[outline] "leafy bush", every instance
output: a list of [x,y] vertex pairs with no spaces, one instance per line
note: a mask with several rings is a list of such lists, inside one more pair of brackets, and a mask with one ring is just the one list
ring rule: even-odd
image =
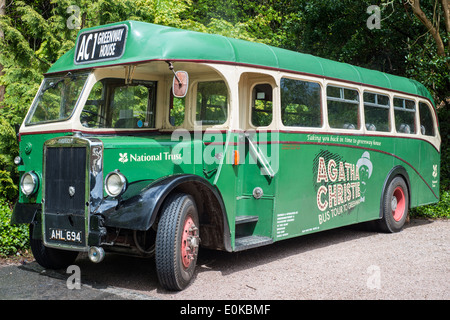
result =
[[4,257],[15,254],[20,250],[28,249],[29,245],[28,229],[28,225],[23,224],[19,225],[11,225],[10,220],[12,211],[8,203],[4,200],[0,198],[0,256]]
[[414,217],[437,218],[450,218],[450,192],[441,188],[440,197],[440,201],[436,204],[418,207],[411,210],[410,214]]
[[14,157],[18,155],[18,145],[15,131],[5,118],[0,114],[0,198],[8,200],[6,201],[14,202],[18,195],[18,189],[17,185],[19,180],[19,176],[16,165],[13,163]]

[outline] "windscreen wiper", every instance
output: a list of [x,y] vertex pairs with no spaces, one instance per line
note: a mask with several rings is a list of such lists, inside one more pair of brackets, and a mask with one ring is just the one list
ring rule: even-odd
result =
[[48,87],[47,87],[42,90],[42,92],[44,92],[51,88],[53,89],[57,87],[59,83],[65,80],[65,78],[70,77],[71,77],[71,80],[75,80],[77,78],[70,72],[67,73],[67,74],[55,82],[51,82]]

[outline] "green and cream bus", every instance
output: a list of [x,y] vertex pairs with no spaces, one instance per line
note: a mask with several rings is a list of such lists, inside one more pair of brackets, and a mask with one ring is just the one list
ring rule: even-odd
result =
[[162,286],[171,290],[181,290],[188,285],[193,275],[200,247],[234,252],[270,244],[277,241],[365,221],[385,232],[399,232],[404,225],[409,208],[439,201],[440,138],[436,110],[430,93],[416,81],[261,44],[140,22],[125,21],[79,31],[74,48],[61,57],[47,72],[20,130],[20,156],[15,159],[21,176],[19,200],[13,212],[12,223],[29,223],[31,247],[37,262],[46,268],[62,268],[74,263],[79,252],[86,252],[92,261],[101,262],[107,251],[148,257],[154,255],[158,277]]

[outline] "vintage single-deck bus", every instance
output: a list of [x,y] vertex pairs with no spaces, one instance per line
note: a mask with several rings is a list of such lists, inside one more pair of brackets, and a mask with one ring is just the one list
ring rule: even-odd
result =
[[79,252],[87,252],[91,261],[100,262],[107,252],[154,256],[158,278],[162,286],[171,290],[181,290],[188,285],[193,275],[200,246],[233,252],[270,244],[280,240],[365,221],[386,232],[400,232],[411,207],[437,202],[439,198],[440,136],[435,107],[430,93],[416,81],[261,44],[140,22],[125,21],[79,31],[75,47],[61,57],[47,72],[20,130],[20,155],[16,160],[21,176],[19,200],[13,212],[12,223],[29,223],[31,247],[36,260],[45,268],[62,268],[74,263]]

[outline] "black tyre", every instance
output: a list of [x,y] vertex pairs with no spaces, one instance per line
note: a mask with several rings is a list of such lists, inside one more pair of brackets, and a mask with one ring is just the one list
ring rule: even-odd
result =
[[29,232],[30,238],[30,246],[34,257],[39,264],[43,267],[47,269],[60,269],[67,268],[68,266],[73,264],[79,253],[75,251],[70,251],[45,247],[41,239],[33,239],[32,237],[34,225],[30,224]]
[[197,208],[192,197],[186,194],[173,194],[168,197],[163,206],[156,236],[155,257],[157,274],[160,284],[165,288],[169,290],[183,290],[190,282],[194,273],[198,254],[199,240],[199,222]]
[[381,231],[389,233],[393,233],[401,231],[406,221],[409,209],[409,195],[406,183],[402,177],[397,176],[392,179],[384,193],[382,203],[383,215],[382,219],[378,221],[378,226]]

